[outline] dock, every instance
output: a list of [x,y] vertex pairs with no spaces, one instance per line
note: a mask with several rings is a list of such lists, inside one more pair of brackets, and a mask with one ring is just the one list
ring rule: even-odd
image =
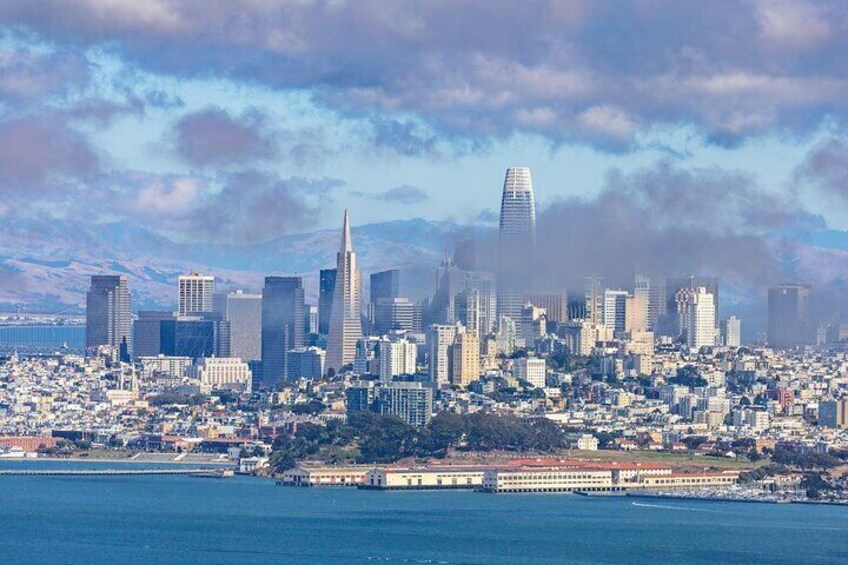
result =
[[9,476],[137,476],[160,475],[185,475],[189,476],[214,477],[220,476],[222,478],[232,476],[232,470],[223,470],[219,468],[202,468],[186,469],[90,469],[86,470],[72,469],[37,470],[31,469],[0,470],[0,477]]

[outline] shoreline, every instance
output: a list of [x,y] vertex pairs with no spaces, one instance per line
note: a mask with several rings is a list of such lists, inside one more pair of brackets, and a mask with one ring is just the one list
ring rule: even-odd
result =
[[199,461],[177,461],[169,460],[165,461],[145,460],[139,460],[128,458],[120,459],[98,458],[72,458],[50,457],[44,457],[32,458],[22,457],[20,458],[4,458],[0,459],[0,463],[5,462],[58,462],[85,463],[87,462],[100,464],[104,463],[164,465],[186,465],[207,466],[238,467],[237,463],[233,462]]

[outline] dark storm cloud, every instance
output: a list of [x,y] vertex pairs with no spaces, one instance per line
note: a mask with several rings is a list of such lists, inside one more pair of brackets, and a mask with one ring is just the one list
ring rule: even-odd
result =
[[[848,52],[848,9],[841,0],[717,0],[709,3],[660,0],[606,3],[583,0],[495,3],[482,0],[420,3],[372,0],[352,2],[210,2],[147,0],[120,3],[86,0],[75,3],[73,11],[59,0],[12,2],[0,5],[0,22],[32,30],[50,40],[84,46],[105,44],[154,71],[197,76],[221,76],[284,88],[309,89],[329,106],[357,115],[417,116],[441,134],[480,139],[505,136],[517,131],[537,133],[556,141],[576,140],[613,148],[630,147],[638,134],[657,124],[692,123],[714,141],[727,144],[770,131],[809,132],[826,113],[842,118],[848,109],[848,58],[835,55]],[[428,149],[427,138],[396,144],[402,154]],[[381,138],[404,134],[403,122],[389,123]]]
[[268,159],[276,155],[278,149],[276,141],[267,130],[266,117],[257,111],[250,111],[239,117],[233,117],[220,108],[210,108],[185,115],[176,124],[174,130],[174,139],[178,154],[188,163],[195,166],[223,166],[235,164],[248,164],[254,161]]
[[[609,174],[603,190],[594,198],[570,198],[557,201],[537,211],[537,236],[536,281],[541,289],[583,289],[585,276],[602,276],[610,287],[632,288],[635,273],[641,273],[659,277],[696,274],[720,277],[724,284],[755,296],[761,295],[766,287],[794,278],[820,284],[831,284],[832,280],[848,273],[822,272],[822,254],[776,235],[783,230],[823,227],[822,219],[805,212],[795,200],[765,191],[744,173],[713,168],[684,170],[664,162],[629,174],[614,172]],[[475,255],[477,268],[494,269],[497,264],[497,229],[475,234]]]

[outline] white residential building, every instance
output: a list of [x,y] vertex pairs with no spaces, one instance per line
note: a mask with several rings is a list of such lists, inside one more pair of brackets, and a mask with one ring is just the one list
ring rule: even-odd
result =
[[514,374],[515,378],[528,382],[535,387],[542,388],[545,386],[546,366],[545,360],[540,358],[521,358],[514,361]]

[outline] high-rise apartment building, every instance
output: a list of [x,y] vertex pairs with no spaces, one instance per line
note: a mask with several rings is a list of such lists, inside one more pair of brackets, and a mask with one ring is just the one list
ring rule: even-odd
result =
[[532,357],[516,359],[513,366],[514,376],[521,381],[525,381],[537,388],[544,388],[546,384],[546,363],[544,359]]
[[336,269],[321,269],[319,276],[319,315],[318,332],[322,335],[327,335],[329,331],[332,307],[336,276]]
[[685,307],[684,321],[686,329],[686,337],[688,348],[698,350],[704,347],[711,347],[716,345],[716,326],[714,296],[704,287],[700,287],[687,291],[687,301],[680,303]]
[[480,341],[476,333],[464,332],[456,335],[453,343],[450,349],[451,358],[450,379],[451,384],[461,387],[466,387],[473,381],[477,380],[480,375]]
[[505,315],[515,320],[519,319],[524,302],[524,297],[530,289],[534,264],[536,237],[535,198],[529,167],[510,167],[506,172],[503,188],[499,232],[499,253],[497,295],[497,316]]
[[345,209],[340,250],[337,256],[337,269],[327,348],[327,368],[336,371],[353,362],[356,351],[356,343],[362,336],[361,313],[360,275],[351,237],[348,211]]
[[666,282],[666,311],[659,334],[675,337],[685,334],[687,330],[685,322],[686,309],[682,309],[678,298],[680,291],[692,291],[702,287],[714,298],[714,319],[719,321],[719,281],[716,277],[696,276],[668,278]]
[[214,277],[195,273],[178,276],[178,311],[179,315],[183,316],[195,313],[208,312],[213,312]]
[[458,332],[458,325],[434,324],[428,329],[426,341],[427,340],[429,370],[429,381],[439,386],[445,385],[449,383],[450,375],[450,349]]
[[410,375],[416,373],[416,361],[417,349],[416,344],[402,338],[393,340],[385,337],[380,339],[377,346],[377,356],[379,360],[379,374],[381,382],[387,383],[392,381],[392,377],[402,375]]
[[784,284],[768,290],[768,344],[774,348],[789,348],[812,343],[811,321],[809,315],[809,302],[811,290],[811,286],[806,284]]
[[734,316],[730,316],[725,318],[722,325],[722,341],[724,346],[729,347],[741,347],[741,320]]
[[126,276],[120,275],[93,275],[91,279],[91,285],[86,298],[86,347],[109,346],[116,348],[121,348],[123,344],[127,351],[132,351],[132,332],[131,299],[128,287],[128,280]]
[[301,277],[273,277],[266,277],[262,295],[262,331],[261,352],[263,385],[271,387],[281,380],[289,378],[287,370],[287,352],[304,347],[304,289]]
[[424,426],[431,420],[433,409],[433,389],[418,382],[394,382],[390,384],[381,385],[377,390],[375,403],[378,412],[384,415],[398,416],[412,426]]

